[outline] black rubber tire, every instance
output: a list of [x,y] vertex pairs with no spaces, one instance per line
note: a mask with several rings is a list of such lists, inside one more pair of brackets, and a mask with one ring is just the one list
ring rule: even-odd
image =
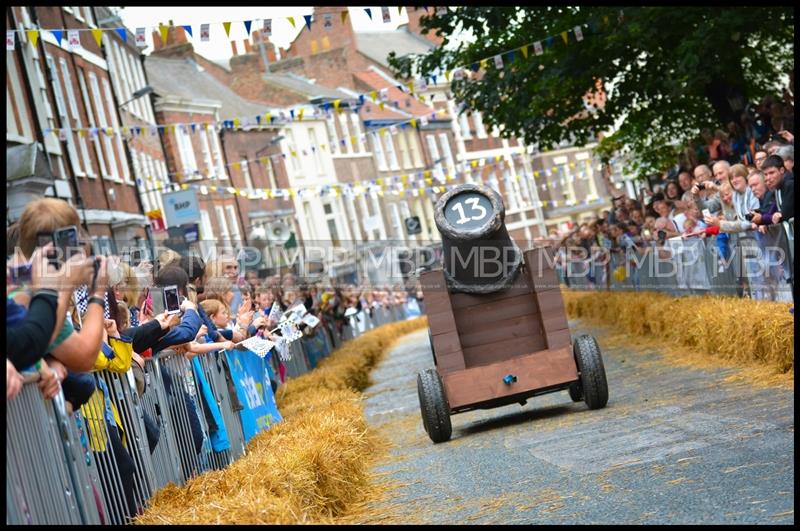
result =
[[434,443],[439,443],[447,441],[451,438],[452,428],[449,414],[450,410],[438,372],[434,369],[427,369],[418,374],[417,384],[421,415],[424,429]]
[[608,389],[606,376],[599,346],[593,336],[584,334],[577,337],[573,344],[573,351],[580,375],[583,398],[589,409],[599,409],[606,406],[608,399]]
[[583,402],[583,394],[582,387],[580,381],[571,383],[568,389],[569,395],[573,402]]

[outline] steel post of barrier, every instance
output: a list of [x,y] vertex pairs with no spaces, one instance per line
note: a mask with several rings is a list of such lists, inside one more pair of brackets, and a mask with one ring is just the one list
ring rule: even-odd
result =
[[162,379],[158,359],[148,358],[145,362],[145,373],[146,387],[142,400],[145,410],[156,424],[159,429],[158,440],[152,454],[155,480],[157,489],[164,487],[169,483],[182,486],[183,480],[179,462],[174,458],[179,455],[176,431],[169,410],[169,403]]

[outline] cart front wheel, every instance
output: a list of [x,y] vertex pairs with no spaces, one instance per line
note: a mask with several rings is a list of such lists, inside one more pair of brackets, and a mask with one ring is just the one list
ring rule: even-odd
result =
[[608,389],[606,376],[600,350],[596,340],[592,335],[584,334],[576,338],[573,345],[574,356],[580,373],[580,385],[582,389],[583,399],[590,409],[599,409],[606,406],[608,399]]
[[435,369],[428,369],[418,374],[417,381],[421,415],[425,430],[434,443],[446,442],[450,439],[452,432],[449,410],[449,405],[446,398],[441,380],[438,373]]

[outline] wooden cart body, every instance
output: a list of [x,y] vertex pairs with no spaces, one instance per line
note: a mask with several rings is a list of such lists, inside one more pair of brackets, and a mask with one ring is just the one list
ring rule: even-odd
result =
[[527,398],[568,388],[571,383],[579,381],[579,374],[557,276],[546,248],[536,248],[523,252],[523,267],[511,286],[501,291],[485,294],[452,293],[448,290],[443,269],[422,273],[421,278],[435,364],[442,382],[451,414],[476,409],[486,409],[519,402],[524,404]]

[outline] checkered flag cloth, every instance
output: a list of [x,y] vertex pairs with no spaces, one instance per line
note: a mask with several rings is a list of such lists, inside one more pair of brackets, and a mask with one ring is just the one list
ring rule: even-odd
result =
[[75,290],[73,295],[77,309],[81,315],[85,314],[87,309],[88,301],[88,287],[84,285],[85,286],[80,286]]
[[[88,300],[89,298],[88,287],[84,285],[77,288],[73,294],[76,305],[81,315],[84,315],[88,307]],[[104,319],[111,319],[110,309],[108,299],[108,293],[106,292],[104,296]]]
[[303,336],[303,333],[298,329],[294,323],[288,322],[283,324],[280,328],[281,336],[289,343],[295,341]]
[[137,327],[140,325],[138,315],[138,308],[131,308],[129,309],[130,317],[130,323],[131,327]]
[[282,310],[277,302],[274,302],[270,310],[268,317],[270,320],[276,323],[279,321],[283,314]]
[[278,353],[279,357],[281,361],[286,362],[290,361],[292,357],[291,352],[289,345],[285,338],[279,336],[276,340],[276,349]]
[[276,344],[271,341],[262,338],[258,336],[253,336],[240,344],[263,359],[269,351]]

